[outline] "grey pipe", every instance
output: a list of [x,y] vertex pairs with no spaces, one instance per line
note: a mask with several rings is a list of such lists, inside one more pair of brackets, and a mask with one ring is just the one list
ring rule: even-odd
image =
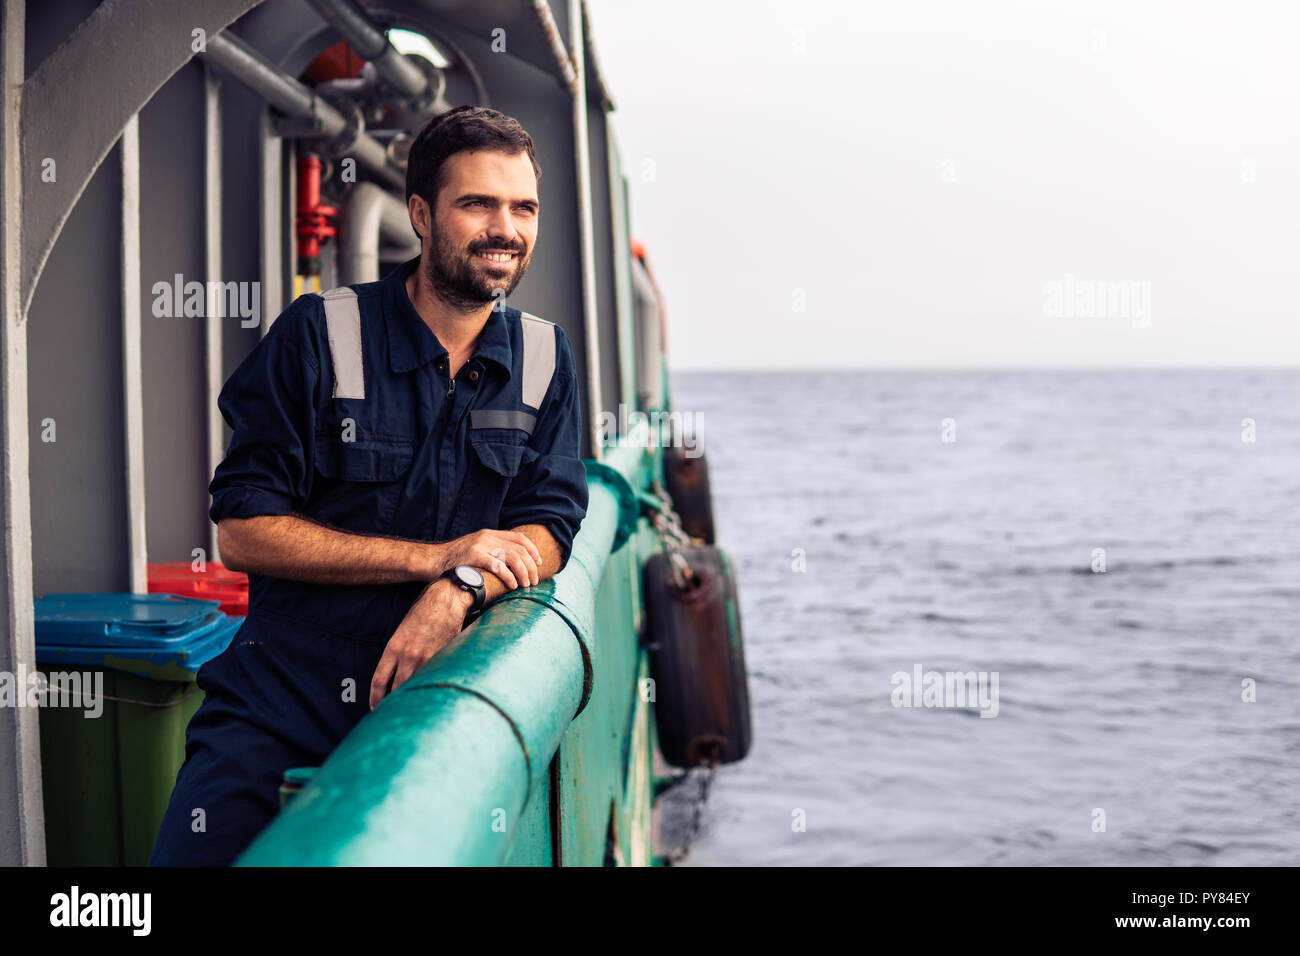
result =
[[547,0],[533,0],[534,14],[552,52],[566,88],[572,92],[576,89],[577,75],[574,63],[567,52],[552,11]]
[[391,245],[403,246],[406,259],[419,254],[420,249],[410,222],[407,207],[393,195],[372,183],[359,183],[351,189],[342,209],[339,233],[339,247],[337,255],[338,284],[342,285],[379,280],[379,254],[381,238]]
[[[345,134],[349,127],[349,118],[306,86],[281,71],[258,51],[236,36],[224,33],[208,40],[203,56],[214,65],[247,86],[285,114],[302,119],[313,119],[318,125],[320,137],[336,138]],[[405,186],[405,173],[390,163],[384,147],[366,133],[358,132],[352,142],[344,147],[346,154],[356,159],[357,163],[394,186]]]
[[348,43],[361,58],[372,63],[387,83],[406,96],[413,97],[423,94],[428,84],[427,76],[395,49],[389,42],[384,32],[379,29],[353,0],[307,0],[310,4]]

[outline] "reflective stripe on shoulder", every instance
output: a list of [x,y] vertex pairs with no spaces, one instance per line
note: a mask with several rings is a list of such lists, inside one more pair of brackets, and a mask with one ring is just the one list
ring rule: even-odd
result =
[[554,323],[525,312],[521,312],[523,336],[523,354],[522,401],[526,405],[539,410],[548,390],[556,368],[556,335]]
[[324,300],[329,348],[334,376],[333,398],[365,399],[360,310],[356,292],[349,288],[341,287],[317,293]]

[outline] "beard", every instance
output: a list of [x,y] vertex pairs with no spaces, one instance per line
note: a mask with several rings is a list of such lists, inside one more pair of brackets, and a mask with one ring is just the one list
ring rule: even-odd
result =
[[[488,240],[475,241],[465,250],[458,249],[434,224],[431,254],[424,263],[425,277],[438,298],[451,307],[463,313],[470,313],[511,294],[525,275],[532,255],[525,257],[523,244]],[[516,252],[516,259],[502,269],[495,269],[475,259],[476,254],[491,251]]]

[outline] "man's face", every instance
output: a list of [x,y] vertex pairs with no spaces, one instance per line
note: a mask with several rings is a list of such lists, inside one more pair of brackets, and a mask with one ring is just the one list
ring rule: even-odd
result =
[[439,298],[467,312],[509,295],[523,278],[531,258],[538,228],[539,207],[536,176],[526,152],[514,155],[488,150],[455,153],[444,164],[445,183],[436,197],[430,246],[422,262],[425,274]]

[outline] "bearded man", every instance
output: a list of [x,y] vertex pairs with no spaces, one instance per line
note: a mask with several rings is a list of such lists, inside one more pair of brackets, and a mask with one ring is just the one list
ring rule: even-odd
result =
[[527,270],[538,237],[540,172],[531,138],[516,120],[491,109],[462,106],[434,118],[411,145],[407,170],[406,203],[422,252],[380,281],[301,296],[283,312],[225,385],[217,402],[233,437],[209,487],[221,558],[229,568],[249,572],[249,613],[227,650],[202,666],[196,679],[206,698],[187,729],[186,755],[150,861],[157,866],[229,864],[277,812],[281,775],[288,768],[320,765],[350,730],[503,593],[547,580],[565,566],[589,499],[581,455],[581,403],[572,348],[561,327],[504,304]]

